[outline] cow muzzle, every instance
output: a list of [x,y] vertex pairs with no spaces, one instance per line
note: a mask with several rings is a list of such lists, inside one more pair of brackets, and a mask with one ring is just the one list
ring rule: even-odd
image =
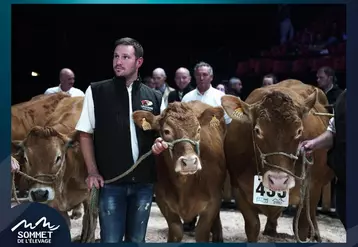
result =
[[29,194],[29,200],[33,202],[45,203],[54,199],[55,195],[55,194],[54,190],[50,187],[42,187],[38,188],[34,188],[30,189]]
[[263,178],[263,186],[273,191],[281,191],[288,190],[294,187],[295,185],[295,181],[294,177],[291,176],[284,172],[267,171],[264,175]]
[[201,163],[199,158],[198,156],[193,154],[194,155],[182,156],[177,160],[175,168],[175,172],[179,173],[182,175],[190,175],[194,174],[198,171],[202,169]]

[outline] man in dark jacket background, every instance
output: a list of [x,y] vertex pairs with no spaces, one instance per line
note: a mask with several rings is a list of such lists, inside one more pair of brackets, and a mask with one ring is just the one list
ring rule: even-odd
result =
[[171,103],[176,101],[181,102],[181,101],[185,94],[189,92],[195,88],[191,86],[191,76],[189,70],[185,68],[182,67],[178,69],[177,70],[175,74],[175,78],[174,78],[177,88],[176,90],[169,93],[168,98],[168,103]]
[[117,243],[122,242],[124,237],[126,242],[144,242],[152,203],[153,191],[153,184],[156,180],[155,162],[154,157],[150,156],[143,160],[135,170],[121,179],[109,184],[104,184],[104,180],[112,179],[126,171],[145,153],[152,149],[155,154],[156,145],[161,147],[161,139],[156,139],[155,131],[144,131],[136,126],[132,117],[132,113],[137,110],[149,111],[156,115],[160,114],[161,95],[142,83],[138,75],[138,70],[143,62],[143,48],[137,41],[131,38],[123,38],[116,41],[113,56],[113,69],[115,74],[115,78],[93,83],[86,90],[82,112],[76,128],[80,133],[80,145],[88,172],[87,185],[90,190],[93,186],[100,189],[99,198],[99,218],[101,243]]

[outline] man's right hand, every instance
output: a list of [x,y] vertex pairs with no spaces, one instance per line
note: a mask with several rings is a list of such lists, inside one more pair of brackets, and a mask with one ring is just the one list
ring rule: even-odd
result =
[[309,154],[313,152],[316,148],[316,140],[314,139],[310,140],[306,140],[301,143],[301,149],[302,149],[308,153]]
[[90,174],[89,174],[86,180],[86,184],[87,184],[89,191],[94,186],[98,189],[104,186],[104,180],[102,176],[100,174],[96,173],[92,173]]

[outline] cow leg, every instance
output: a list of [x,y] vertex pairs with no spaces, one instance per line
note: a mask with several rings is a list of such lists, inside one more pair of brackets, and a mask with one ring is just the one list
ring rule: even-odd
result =
[[272,237],[278,237],[277,229],[277,225],[278,219],[281,215],[282,210],[278,210],[278,212],[272,215],[267,216],[267,220],[264,231],[263,230],[263,235],[266,235]]
[[71,219],[76,220],[80,218],[81,218],[82,214],[81,209],[81,203],[77,205],[72,209],[71,217],[70,217]]
[[98,212],[96,209],[93,213],[91,210],[89,200],[87,200],[83,202],[84,213],[82,221],[82,229],[80,241],[82,243],[88,243],[95,242],[95,232],[97,224]]
[[220,212],[219,212],[214,220],[211,230],[212,236],[212,242],[217,242],[222,243],[223,241],[223,234],[221,220],[220,216]]
[[[221,200],[216,200],[218,201],[210,202],[208,205],[205,211],[201,213],[199,219],[198,223],[196,227],[195,234],[196,242],[209,242],[211,229],[213,229],[215,221],[216,221],[220,212],[220,208]],[[216,238],[220,240],[220,234],[222,239],[222,227],[220,232],[216,232]],[[215,231],[220,230],[218,227],[218,222],[216,226],[215,227]],[[221,195],[219,198],[221,199]]]
[[247,241],[250,242],[258,242],[258,237],[260,230],[260,222],[259,217],[257,213],[247,200],[243,195],[238,188],[233,188],[233,192],[238,209],[242,214],[244,218],[245,222],[245,232],[247,236]]
[[168,225],[168,237],[167,242],[181,242],[183,237],[184,232],[183,231],[183,225],[179,215],[171,211],[165,202],[161,198],[161,196],[157,194],[156,198],[156,202]]

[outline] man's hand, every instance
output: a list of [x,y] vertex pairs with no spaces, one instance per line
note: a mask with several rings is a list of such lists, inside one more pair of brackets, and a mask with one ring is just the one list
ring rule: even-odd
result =
[[15,158],[11,156],[11,172],[16,172],[20,170],[20,166],[18,162]]
[[306,140],[301,143],[301,150],[303,149],[305,151],[309,154],[311,154],[316,148],[316,140],[314,139],[310,140]]
[[104,186],[104,180],[102,176],[100,174],[96,173],[93,173],[89,174],[86,180],[87,185],[89,190],[94,186],[98,189]]
[[152,147],[152,152],[156,155],[160,154],[163,151],[168,148],[168,144],[161,138],[160,137],[156,139]]

